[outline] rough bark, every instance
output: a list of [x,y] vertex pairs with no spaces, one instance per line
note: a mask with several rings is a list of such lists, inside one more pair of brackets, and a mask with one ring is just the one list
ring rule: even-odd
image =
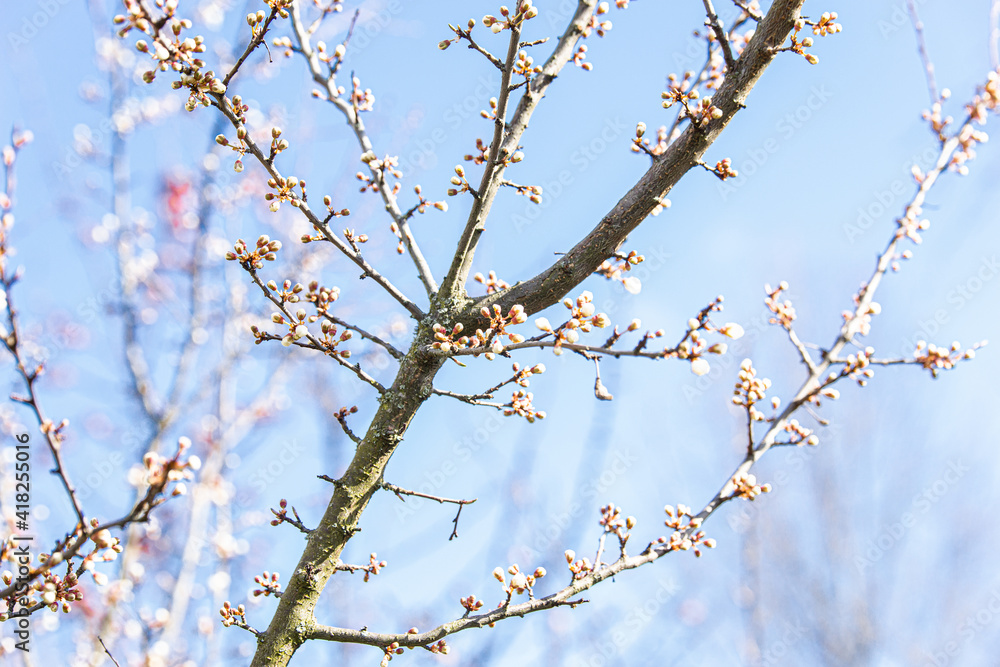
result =
[[713,97],[713,104],[722,110],[722,116],[703,127],[689,126],[663,154],[655,159],[651,167],[587,235],[551,266],[532,278],[472,303],[460,321],[474,323],[481,307],[499,304],[505,313],[513,304],[521,304],[530,315],[556,303],[597,269],[641,222],[646,219],[687,172],[698,164],[707,150],[745,104],[747,97],[791,31],[805,0],[777,0],[773,4],[738,61],[734,70],[727,73],[722,85]]
[[[360,517],[381,480],[387,464],[415,414],[432,391],[432,381],[445,359],[420,353],[432,339],[431,326],[435,321],[447,325],[460,321],[481,327],[479,309],[484,305],[500,304],[504,310],[519,302],[531,314],[552,305],[589,276],[651,212],[686,172],[700,162],[704,153],[743,106],[747,96],[789,34],[805,0],[775,0],[746,49],[713,99],[724,115],[702,127],[689,126],[591,232],[556,263],[532,279],[475,302],[456,286],[462,284],[476,243],[460,243],[449,276],[432,302],[433,312],[421,322],[413,342],[398,371],[394,384],[381,398],[381,404],[346,473],[339,479],[321,524],[309,535],[307,546],[285,590],[268,630],[260,636],[252,667],[287,665],[297,648],[312,636],[323,637],[323,628],[314,617],[314,609],[329,578],[335,573],[341,552],[355,531]],[[520,103],[532,109],[536,101],[530,89]],[[527,115],[519,110],[514,113],[527,127]],[[579,5],[585,9],[594,3],[584,0]],[[481,222],[474,220],[473,235]]]
[[394,383],[380,399],[380,406],[345,473],[334,485],[334,493],[318,526],[309,534],[304,551],[278,603],[277,609],[266,632],[258,640],[258,647],[251,665],[255,667],[286,665],[316,625],[314,611],[326,583],[335,572],[343,549],[356,530],[360,517],[382,479],[385,468],[417,411],[432,392],[432,381],[445,360],[420,354],[420,342],[430,339],[429,326],[425,324],[419,327],[413,345],[401,363]]

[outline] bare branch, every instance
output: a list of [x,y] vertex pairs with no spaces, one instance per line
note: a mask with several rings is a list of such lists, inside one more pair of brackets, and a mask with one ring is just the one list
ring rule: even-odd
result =
[[[300,3],[293,3],[290,8],[291,20],[299,51],[306,59],[313,80],[321,86],[329,101],[342,113],[354,132],[363,153],[374,153],[374,148],[360,115],[352,104],[341,99],[335,80],[336,68],[332,69],[327,73],[323,71],[317,52],[312,47],[309,36],[302,23]],[[429,265],[423,255],[409,227],[408,218],[400,210],[396,196],[386,181],[382,172],[372,167],[371,174],[387,210],[401,233],[405,245],[428,295],[433,295],[439,290]]]
[[504,309],[520,303],[530,315],[558,302],[571,289],[587,278],[608,257],[612,255],[625,239],[661,202],[674,186],[703,156],[706,150],[745,104],[748,94],[775,56],[775,52],[790,34],[804,0],[776,0],[761,22],[734,69],[728,73],[711,104],[721,110],[722,116],[702,128],[691,124],[667,149],[636,184],[574,248],[541,273],[504,291],[483,297],[469,306],[463,319],[472,327],[479,318],[479,309],[497,304]]
[[940,97],[935,80],[935,69],[926,46],[923,29],[923,24],[919,17],[914,0],[907,0],[907,5],[911,20],[915,33],[919,52],[924,68],[930,100],[932,105],[940,100]]
[[116,660],[108,649],[101,637],[98,637],[98,640],[111,661],[116,667],[120,667],[119,663]]
[[518,50],[519,26],[512,29],[507,58],[503,71],[493,139],[481,183],[447,275],[442,283],[441,290],[451,298],[465,297],[464,286],[468,278],[478,241],[485,229],[485,223],[505,169],[506,159],[513,155],[535,109],[549,86],[572,57],[576,45],[582,36],[584,27],[596,8],[597,0],[580,0],[574,15],[546,63],[525,90],[509,123],[505,124],[513,64]]
[[[24,382],[28,396],[11,398],[30,407],[34,415],[54,461],[54,467],[51,472],[58,477],[73,508],[77,521],[76,531],[87,532],[87,520],[82,506],[68,472],[62,454],[63,429],[69,424],[65,419],[58,426],[46,417],[36,390],[35,381],[44,371],[44,365],[40,363],[33,367],[22,350],[22,335],[11,289],[21,276],[16,272],[12,275],[8,272],[9,242],[9,229],[0,232],[0,280],[5,296],[3,305],[8,326],[0,330],[0,340],[14,359],[17,372]],[[13,202],[15,198],[15,176],[14,168],[18,151],[23,142],[19,138],[16,131],[12,131],[10,159],[4,159],[4,197],[6,202]],[[0,592],[0,598],[6,597]]]
[[458,499],[452,499],[428,494],[421,492],[408,490],[393,484],[384,481],[379,487],[383,489],[392,492],[403,501],[402,495],[406,495],[423,498],[435,501],[442,504],[449,503],[460,505],[470,504],[476,502],[476,497],[470,500]]
[[[310,332],[305,337],[310,343],[304,343],[299,340],[293,341],[294,345],[322,352],[344,367],[350,370],[362,380],[376,389],[380,394],[384,394],[386,390],[384,386],[372,377],[361,368],[360,363],[351,364],[317,338]],[[281,312],[289,322],[293,322],[297,319],[288,309],[284,301],[272,292],[260,279],[254,267],[244,266],[245,270],[249,273],[253,282],[260,288],[265,295]],[[257,339],[270,340],[283,340],[282,337],[264,332],[260,332]]]
[[720,45],[728,70],[731,71],[735,68],[736,63],[729,40],[729,36],[723,27],[719,18],[716,13],[711,0],[703,0],[707,16],[706,24],[711,28],[717,39]]
[[263,23],[252,27],[252,35],[251,39],[243,53],[236,61],[228,73],[223,80],[223,84],[228,88],[230,82],[237,73],[242,65],[254,50],[264,43],[268,29],[279,13],[276,6],[272,6],[271,10],[265,19]]
[[[729,480],[695,517],[701,523],[710,516],[724,503],[734,498],[737,487],[735,481],[747,475],[755,463],[772,447],[778,443],[778,436],[783,433],[792,415],[809,402],[823,388],[835,381],[850,376],[845,372],[826,376],[832,365],[849,362],[850,358],[843,358],[839,355],[863,329],[876,291],[883,277],[896,260],[898,243],[909,237],[907,224],[919,214],[928,192],[940,176],[952,163],[953,156],[961,144],[959,139],[971,131],[973,120],[971,115],[941,147],[934,167],[919,179],[917,190],[904,208],[904,214],[897,222],[897,228],[885,250],[879,255],[875,269],[856,298],[857,306],[847,319],[834,343],[813,368],[793,398],[777,416],[769,420],[770,425],[766,433],[750,451]],[[650,545],[651,553],[664,554],[669,550],[662,546]],[[883,363],[889,365],[903,362],[892,360]]]

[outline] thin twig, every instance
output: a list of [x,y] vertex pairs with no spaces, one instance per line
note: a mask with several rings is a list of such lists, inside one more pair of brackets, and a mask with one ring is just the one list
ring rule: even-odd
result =
[[116,660],[108,649],[103,640],[99,635],[98,640],[103,648],[105,652],[114,664],[116,667],[120,667],[119,663]]
[[485,228],[485,223],[504,172],[506,163],[500,160],[514,153],[535,109],[545,94],[548,87],[572,58],[577,44],[582,38],[584,28],[596,9],[597,0],[579,0],[573,17],[541,71],[532,78],[530,85],[526,86],[510,122],[505,123],[511,84],[510,80],[519,42],[519,25],[513,28],[499,93],[493,141],[478,193],[458,243],[448,272],[440,288],[451,297],[462,297],[478,243]]
[[[312,47],[309,36],[303,25],[300,10],[300,3],[293,3],[290,8],[291,21],[299,52],[305,57],[313,80],[322,87],[328,99],[344,116],[354,132],[363,153],[375,153],[373,146],[361,117],[352,103],[342,100],[335,79],[336,70],[324,71],[317,53]],[[370,173],[387,210],[401,233],[405,247],[413,262],[428,295],[434,295],[439,289],[428,263],[424,257],[406,219],[400,209],[393,189],[386,181],[382,172],[371,167],[369,162]]]
[[[382,394],[386,391],[385,387],[362,369],[360,364],[351,364],[344,359],[334,350],[326,346],[311,332],[305,336],[310,344],[303,343],[299,340],[293,341],[293,344],[322,352],[344,367],[350,370],[362,380],[372,386]],[[257,274],[256,270],[251,267],[244,267],[250,275],[252,280],[262,291],[265,295],[281,312],[289,323],[297,321],[296,317],[289,311],[284,301],[273,293],[261,280]],[[282,337],[267,333],[262,331],[259,338],[267,340],[282,340]]]
[[988,44],[991,66],[992,70],[996,71],[1000,70],[1000,0],[992,0],[989,18],[990,26]]
[[405,489],[396,485],[386,482],[382,482],[380,488],[392,492],[403,501],[402,495],[407,495],[436,501],[442,504],[447,503],[462,505],[471,504],[477,501],[477,497],[470,500],[464,499],[453,499]]
[[940,101],[940,97],[938,91],[935,79],[935,69],[926,46],[923,29],[923,24],[919,17],[914,0],[907,0],[907,4],[912,24],[915,32],[919,53],[924,67],[930,99],[932,105]]
[[270,24],[274,21],[278,14],[278,10],[276,6],[272,6],[271,10],[263,24],[259,25],[257,30],[254,34],[243,53],[234,64],[223,80],[223,84],[227,87],[245,61],[256,48],[263,44]]
[[720,20],[715,11],[711,0],[703,0],[707,16],[706,24],[711,28],[720,44],[728,71],[731,72],[735,69],[736,61],[733,55],[728,36],[722,25]]
[[456,31],[460,36],[469,42],[468,48],[477,51],[486,57],[496,68],[502,72],[504,71],[504,63],[476,42],[471,35],[471,31],[463,30],[459,27]]

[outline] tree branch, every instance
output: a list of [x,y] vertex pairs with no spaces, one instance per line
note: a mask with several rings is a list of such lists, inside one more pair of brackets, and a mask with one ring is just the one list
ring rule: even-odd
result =
[[[336,70],[331,69],[329,73],[324,73],[318,55],[311,45],[308,33],[303,26],[300,11],[300,3],[293,3],[290,8],[291,20],[299,51],[305,58],[314,81],[321,86],[329,101],[342,113],[354,132],[363,153],[374,152],[373,146],[360,115],[351,104],[340,98],[335,79]],[[438,286],[434,278],[430,267],[423,255],[409,226],[408,217],[400,210],[396,196],[385,180],[383,173],[379,170],[370,167],[371,175],[383,200],[386,209],[399,229],[405,245],[428,295],[434,295],[438,290]]]
[[595,271],[606,258],[612,255],[629,234],[650,214],[683,176],[702,159],[705,152],[745,104],[747,96],[775,57],[775,53],[790,33],[804,0],[775,0],[735,67],[726,76],[712,103],[722,111],[722,116],[704,127],[691,124],[665,151],[642,177],[580,242],[551,266],[534,277],[503,291],[479,299],[468,307],[460,320],[470,326],[480,319],[479,309],[497,304],[505,311],[515,304],[523,305],[527,313],[533,314],[557,302]]
[[515,152],[532,115],[548,88],[562,69],[572,58],[576,44],[581,39],[584,27],[596,8],[597,0],[580,0],[574,15],[548,60],[527,86],[509,123],[505,125],[506,115],[513,65],[517,53],[519,28],[513,29],[502,77],[495,128],[489,156],[477,194],[448,272],[441,286],[441,291],[449,299],[465,299],[465,286],[479,239],[485,229],[485,222],[505,171],[505,160]]

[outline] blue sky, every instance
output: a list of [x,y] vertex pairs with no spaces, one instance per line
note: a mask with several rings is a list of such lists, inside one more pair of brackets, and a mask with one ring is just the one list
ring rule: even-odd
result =
[[[844,33],[816,41],[817,66],[789,53],[775,62],[705,161],[730,157],[741,176],[729,186],[706,172],[691,172],[670,195],[672,208],[644,223],[625,246],[646,254],[640,296],[596,280],[585,286],[618,323],[636,317],[678,339],[685,321],[719,293],[727,297],[721,321],[740,321],[749,334],[702,380],[681,363],[627,361],[602,363],[602,376],[616,400],[596,403],[591,365],[567,355],[527,354],[517,360],[549,367],[531,386],[548,419],[531,425],[437,397],[421,411],[389,468],[389,480],[409,488],[429,484],[445,496],[481,498],[463,513],[459,541],[446,542],[452,514],[427,503],[407,515],[393,496],[376,497],[346,560],[363,560],[374,549],[391,564],[364,589],[350,582],[351,611],[330,602],[331,620],[383,629],[380,614],[388,605],[421,627],[456,616],[457,596],[495,596],[490,570],[512,562],[559,571],[563,548],[589,553],[597,542],[597,505],[613,501],[638,518],[643,540],[658,536],[665,502],[702,506],[738,462],[742,419],[728,403],[739,360],[748,355],[785,399],[803,375],[782,332],[762,327],[764,283],[790,282],[802,339],[828,346],[852,295],[871,270],[913,188],[909,165],[926,163],[936,144],[920,114],[929,99],[904,1],[893,3],[807,2],[807,15],[837,10]],[[834,421],[817,452],[769,454],[758,474],[786,479],[754,507],[761,553],[777,569],[761,647],[779,647],[802,603],[809,630],[788,643],[799,664],[822,664],[818,627],[799,589],[820,581],[838,603],[867,590],[875,638],[867,665],[921,664],[953,640],[961,650],[947,664],[981,664],[997,649],[1000,623],[990,620],[967,641],[959,620],[985,607],[1000,581],[989,561],[1000,539],[989,509],[997,501],[997,355],[987,346],[976,360],[934,381],[912,368],[881,370],[865,391],[842,386],[842,399],[822,409]],[[588,39],[592,73],[568,67],[548,94],[523,141],[526,158],[511,178],[546,186],[541,207],[509,194],[496,202],[474,271],[496,270],[508,282],[531,277],[592,227],[649,165],[627,149],[637,120],[653,128],[670,120],[659,104],[666,74],[700,66],[701,50],[690,34],[703,21],[699,2],[665,10],[657,2],[634,0],[604,39]],[[106,105],[84,102],[80,92],[106,85],[94,62],[95,35],[82,2],[8,3],[3,9],[0,127],[29,127],[36,138],[18,162],[17,260],[28,268],[16,298],[42,337],[59,318],[83,319],[83,307],[115,285],[110,254],[90,241],[106,210],[101,171],[75,164],[74,135],[107,144]],[[748,621],[737,603],[749,549],[728,508],[708,524],[721,546],[701,559],[674,557],[592,591],[593,604],[453,639],[459,657],[496,642],[491,664],[543,664],[642,664],[645,655],[672,655],[678,643],[696,651],[673,664],[736,664]],[[436,48],[453,24],[497,10],[489,3],[411,3],[366,1],[346,66],[376,93],[376,109],[365,118],[378,152],[400,154],[405,165],[404,194],[417,182],[431,198],[442,198],[453,168],[492,127],[477,114],[497,87],[493,67],[465,47]],[[1000,153],[986,142],[964,178],[949,173],[934,190],[924,210],[932,226],[902,271],[885,282],[870,344],[889,357],[910,351],[916,337],[947,343],[997,338]],[[253,105],[281,119],[293,142],[283,164],[355,212],[349,222],[376,239],[390,236],[376,199],[356,193],[357,148],[341,116],[312,98],[302,64],[272,48],[273,64],[258,58],[241,89]],[[310,397],[294,397],[291,423],[241,445],[232,480],[249,487],[276,442],[296,442],[295,464],[268,479],[258,510],[285,496],[315,520],[328,493],[312,476],[319,467],[342,465],[349,453],[314,414]],[[120,359],[120,330],[114,319],[88,321],[89,345],[53,353],[50,408],[80,423],[99,410],[120,428],[136,415],[114,362]],[[172,112],[166,76],[150,87],[134,86],[132,96],[155,98],[164,117],[129,137],[135,204],[161,218],[156,196],[162,174],[192,172],[212,144],[212,111]],[[954,117],[988,71],[988,2],[918,2],[939,86],[951,89]],[[413,228],[438,276],[444,273],[470,202],[455,198],[446,215],[435,211],[417,219]],[[344,308],[365,327],[387,321],[393,303],[357,284],[346,262],[334,261],[321,274],[344,290]],[[441,372],[438,387],[476,391],[503,377],[510,362],[479,362]],[[214,222],[229,241],[291,226],[292,213],[266,219],[259,207]],[[421,293],[416,276],[387,239],[369,258],[411,295]],[[857,559],[908,511],[918,519],[875,563],[859,566]],[[556,35],[572,2],[540,2],[530,37]],[[336,399],[371,415],[373,397],[341,375]],[[926,507],[914,499],[955,470],[956,460],[969,469]],[[273,552],[269,569],[289,571],[298,553],[295,540]],[[331,45],[341,40],[352,4],[320,34]],[[253,545],[270,543],[274,529],[254,528],[241,537]],[[844,532],[842,558],[824,547],[834,525]],[[240,184],[222,154],[221,186]],[[244,11],[236,6],[221,35],[233,35]],[[631,624],[645,604],[658,607],[650,619]],[[327,654],[329,647],[309,646],[300,659]],[[615,644],[609,631],[620,623],[627,641]],[[610,641],[615,653],[606,663],[594,662]],[[360,663],[372,657],[366,648],[349,654]],[[735,15],[734,7],[718,3],[724,20]]]

